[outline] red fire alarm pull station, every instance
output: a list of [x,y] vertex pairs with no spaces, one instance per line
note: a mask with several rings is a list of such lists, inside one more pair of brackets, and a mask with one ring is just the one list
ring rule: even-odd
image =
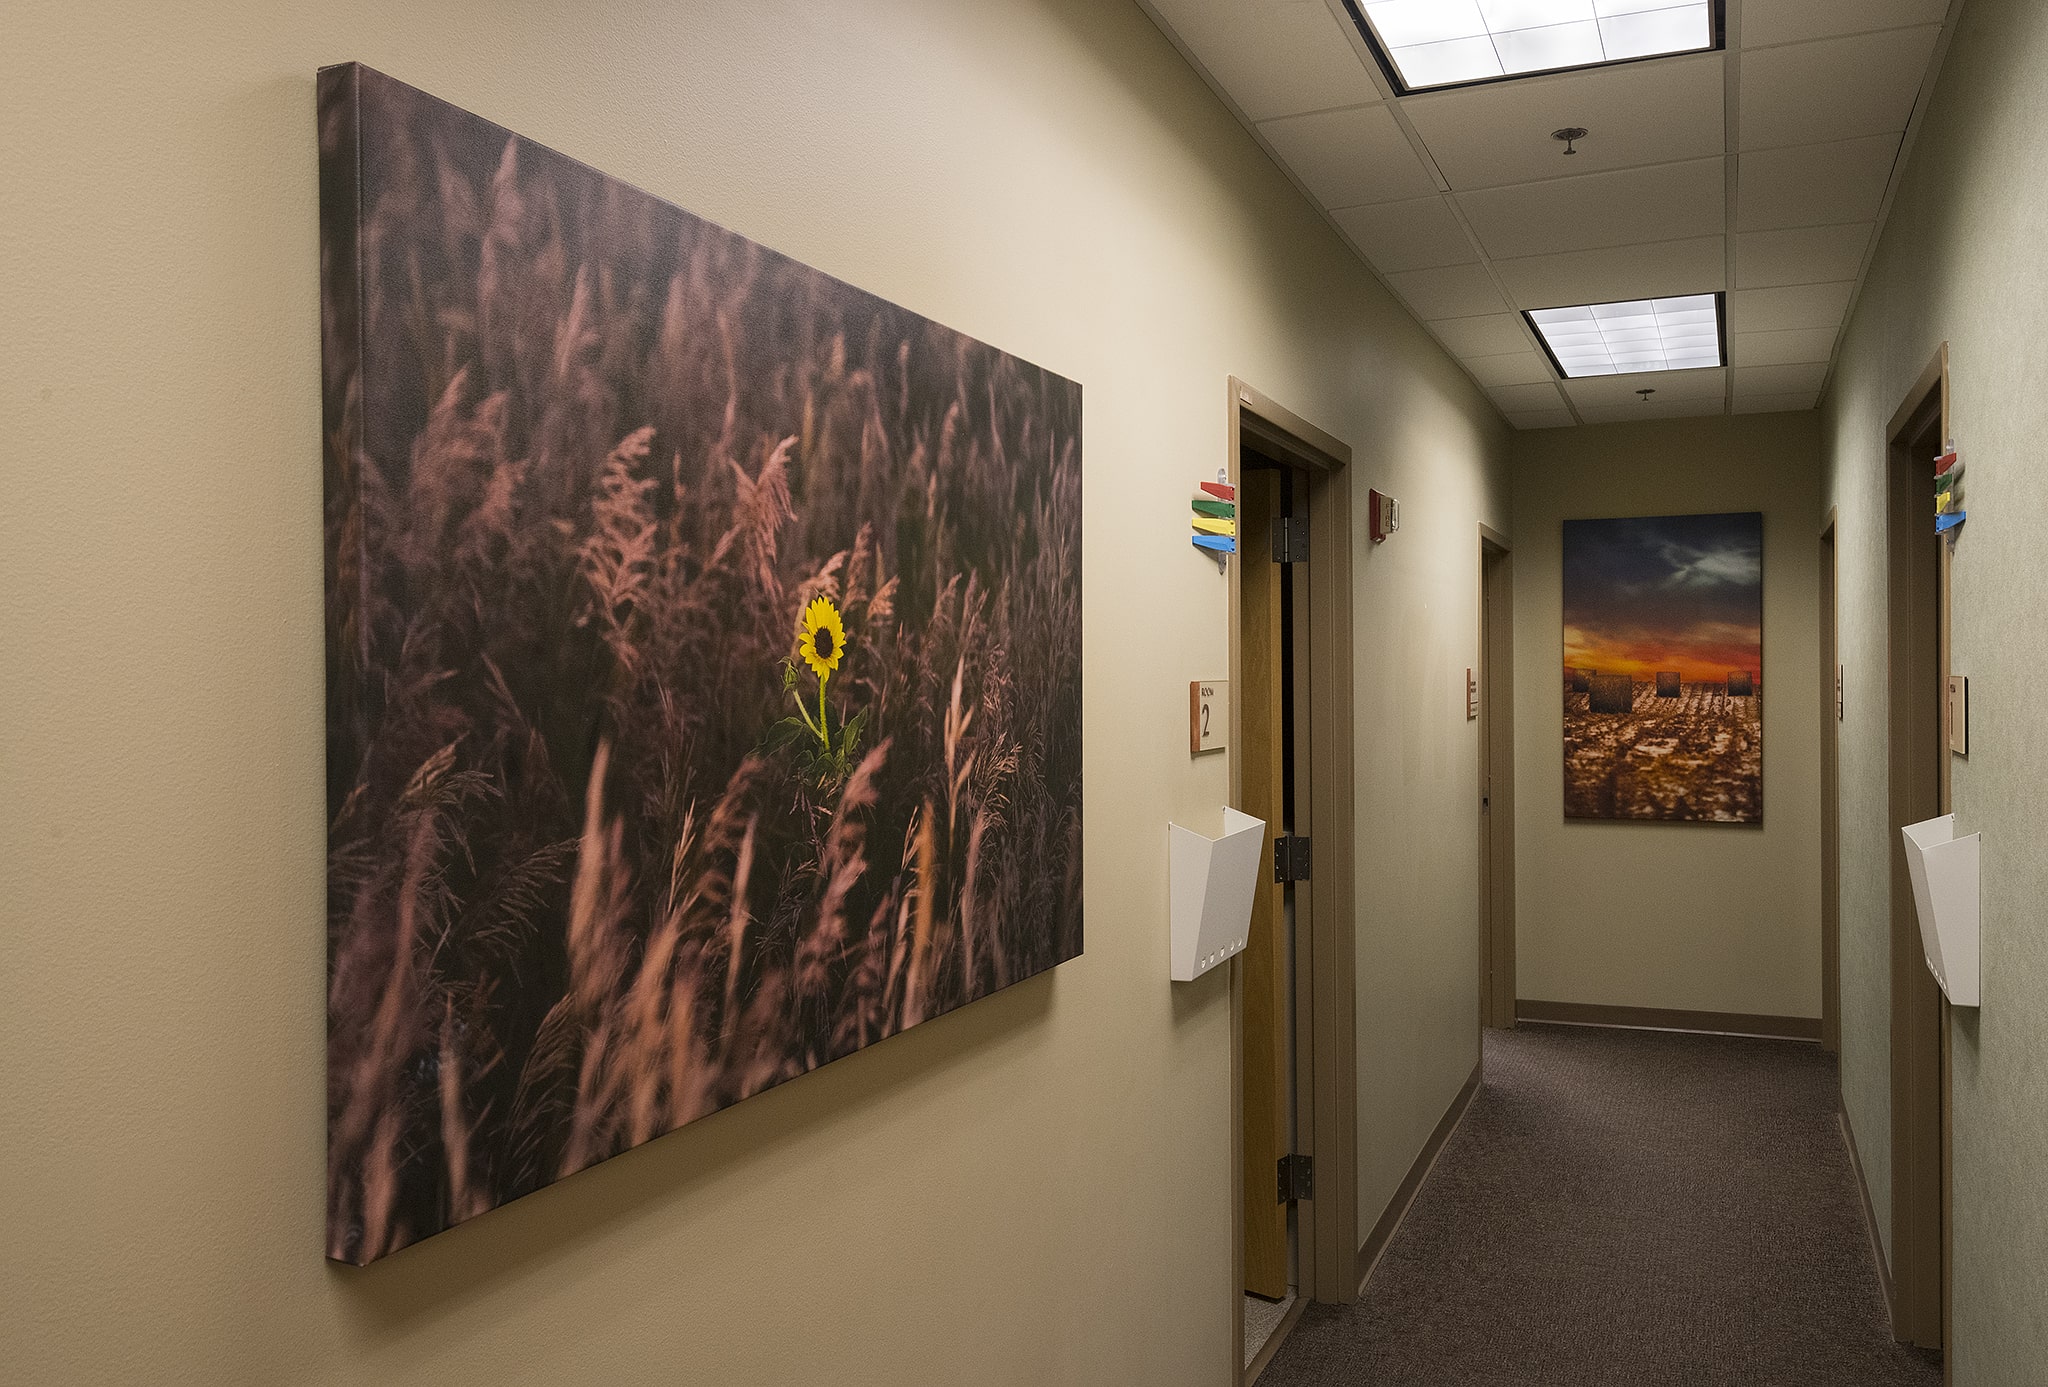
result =
[[1396,499],[1372,489],[1369,493],[1370,534],[1373,543],[1381,543],[1400,528],[1400,502]]

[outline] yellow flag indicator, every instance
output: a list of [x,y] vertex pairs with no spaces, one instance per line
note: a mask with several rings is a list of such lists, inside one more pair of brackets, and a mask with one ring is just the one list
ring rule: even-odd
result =
[[1193,520],[1194,529],[1199,532],[1224,536],[1235,536],[1237,532],[1235,521],[1201,516],[1195,516]]

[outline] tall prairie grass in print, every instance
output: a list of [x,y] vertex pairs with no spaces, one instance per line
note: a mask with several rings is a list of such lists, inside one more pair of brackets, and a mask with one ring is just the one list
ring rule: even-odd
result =
[[329,816],[329,1256],[361,1264],[1067,959],[1081,952],[1080,387],[814,271],[377,73],[352,64],[320,74],[326,498]]
[[1762,822],[1762,515],[1743,514],[1572,521],[1564,525],[1564,807],[1567,818],[1753,823]]

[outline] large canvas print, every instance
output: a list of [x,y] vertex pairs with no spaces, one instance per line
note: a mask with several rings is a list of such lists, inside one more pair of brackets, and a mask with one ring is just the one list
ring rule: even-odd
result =
[[1762,515],[1755,513],[1566,521],[1563,534],[1564,696],[1564,807],[1566,818],[1757,824],[1762,822]]
[[329,886],[329,1257],[359,1265],[1077,955],[1082,950],[1080,388],[1074,383],[851,287],[369,69],[350,64],[319,75],[327,589]]

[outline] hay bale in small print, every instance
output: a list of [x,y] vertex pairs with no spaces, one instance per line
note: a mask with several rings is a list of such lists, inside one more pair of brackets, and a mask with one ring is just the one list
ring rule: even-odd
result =
[[1757,512],[1564,520],[1562,527],[1562,666],[1567,671],[1626,671],[1637,677],[1632,689],[1620,678],[1604,691],[1594,679],[1587,695],[1569,694],[1562,700],[1563,808],[1566,820],[1623,820],[1734,824],[1761,824],[1763,517]]
[[1586,694],[1590,692],[1590,682],[1596,672],[1584,669],[1571,669],[1567,671],[1569,678],[1569,692],[1576,694]]
[[1594,713],[1625,714],[1633,709],[1633,681],[1628,675],[1593,675],[1590,680],[1590,711]]

